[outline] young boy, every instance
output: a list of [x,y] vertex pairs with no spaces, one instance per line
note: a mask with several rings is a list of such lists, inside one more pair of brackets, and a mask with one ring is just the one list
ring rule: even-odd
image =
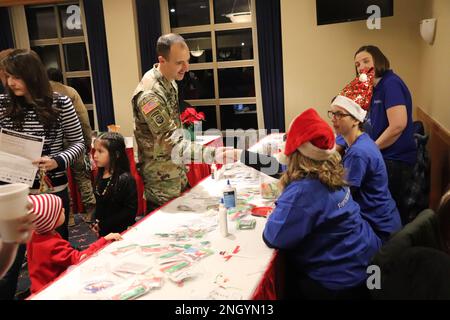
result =
[[32,203],[33,207],[32,212],[36,215],[35,224],[35,230],[32,235],[31,239],[27,244],[27,251],[28,267],[31,284],[31,293],[35,293],[62,274],[69,266],[76,264],[102,247],[109,241],[122,239],[119,233],[111,233],[106,236],[101,238],[94,243],[87,249],[83,251],[78,251],[71,247],[70,243],[62,238],[55,229],[64,223],[65,216],[61,198],[51,194],[42,194],[40,195],[30,195],[29,199]]

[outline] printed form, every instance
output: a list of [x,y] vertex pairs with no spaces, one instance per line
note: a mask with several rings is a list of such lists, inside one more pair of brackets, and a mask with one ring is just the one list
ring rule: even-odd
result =
[[11,183],[24,183],[32,187],[38,169],[39,168],[31,163],[40,157],[41,157],[44,143],[44,137],[39,137],[2,128],[0,131],[0,181]]

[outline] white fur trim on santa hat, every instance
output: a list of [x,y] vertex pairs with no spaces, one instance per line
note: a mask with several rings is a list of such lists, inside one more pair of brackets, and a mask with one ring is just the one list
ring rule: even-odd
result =
[[284,152],[284,148],[281,152],[275,155],[275,157],[279,163],[283,165],[287,165],[288,163],[287,157]]
[[338,106],[343,108],[346,110],[360,122],[364,122],[365,117],[367,112],[359,106],[356,102],[351,99],[341,95],[338,95],[332,103],[332,105]]
[[[284,152],[285,151],[285,147],[286,143],[285,140],[280,146],[280,152],[274,155],[274,156],[280,164],[285,165],[287,165],[287,157]],[[292,121],[291,124],[292,126]]]
[[314,160],[323,161],[329,159],[336,149],[335,148],[335,144],[332,149],[327,149],[327,150],[319,148],[315,146],[310,142],[309,141],[297,147],[297,150],[307,157]]

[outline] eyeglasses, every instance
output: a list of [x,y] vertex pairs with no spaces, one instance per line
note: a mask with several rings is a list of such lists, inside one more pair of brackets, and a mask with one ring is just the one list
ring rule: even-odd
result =
[[328,111],[327,114],[330,119],[331,119],[335,118],[339,120],[345,117],[350,116],[352,115],[350,114],[343,113],[338,111],[339,112]]

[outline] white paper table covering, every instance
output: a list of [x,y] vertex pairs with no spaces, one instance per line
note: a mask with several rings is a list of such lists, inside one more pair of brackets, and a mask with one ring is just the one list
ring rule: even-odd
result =
[[[183,196],[174,200],[144,220],[137,224],[123,235],[124,240],[110,244],[83,262],[69,270],[56,281],[30,299],[106,299],[114,292],[131,284],[131,280],[123,280],[111,274],[115,266],[126,261],[151,264],[155,262],[152,257],[143,257],[132,253],[119,258],[114,256],[110,253],[114,248],[133,243],[141,244],[162,243],[167,241],[155,239],[154,234],[169,232],[184,224],[195,225],[202,221],[210,221],[216,217],[206,217],[200,213],[184,212],[177,211],[177,206],[181,204],[189,204],[192,193],[199,195],[220,196],[227,180],[214,180],[207,178]],[[235,289],[225,289],[223,299],[251,298],[253,293],[260,281],[272,257],[274,251],[266,246],[262,239],[262,232],[267,219],[258,217],[248,216],[257,220],[255,230],[236,230],[236,221],[228,221],[230,235],[224,239],[220,234],[218,228],[208,233],[202,239],[190,241],[192,243],[199,241],[210,241],[214,254],[195,263],[193,270],[200,274],[196,278],[187,280],[181,288],[166,277],[162,287],[145,295],[140,299],[207,299],[211,297],[210,293],[218,287],[214,282],[217,276],[221,274],[229,279],[228,285]],[[87,282],[96,279],[105,279],[113,281],[116,285],[113,287],[95,294],[85,293],[83,289]],[[241,250],[227,262],[219,252],[223,250],[232,251],[238,244]],[[238,193],[251,182],[244,181],[236,185]],[[241,171],[255,172],[255,170],[237,163]],[[254,188],[258,185],[253,180]]]

